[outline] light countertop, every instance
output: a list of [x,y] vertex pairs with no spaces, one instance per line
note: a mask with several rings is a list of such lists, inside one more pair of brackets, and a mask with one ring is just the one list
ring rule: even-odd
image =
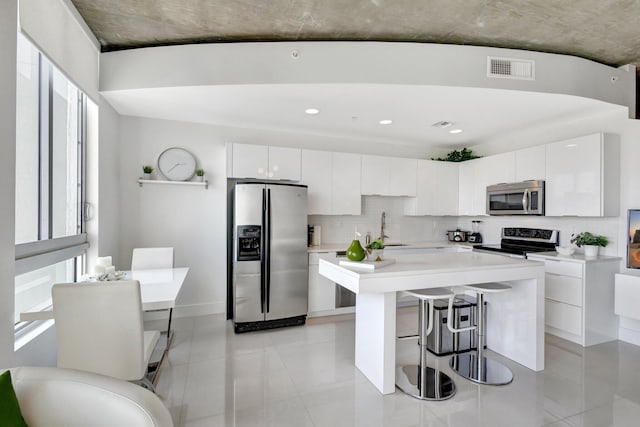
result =
[[[479,245],[483,243],[476,244],[465,242],[433,241],[427,242],[409,242],[405,243],[401,246],[394,246],[393,243],[389,243],[384,249],[389,250],[418,249],[434,249],[439,248],[462,247],[471,248],[475,245]],[[311,246],[307,248],[308,253],[321,252],[327,252],[346,251],[351,242],[346,243],[330,243],[317,246]],[[365,247],[365,244],[361,241],[362,246]]]
[[[492,277],[486,281],[516,280],[521,278],[519,273],[512,273],[520,269],[540,268],[544,275],[544,267],[541,262],[490,254],[467,251],[462,252],[440,252],[425,254],[416,254],[400,255],[395,258],[395,263],[373,270],[366,270],[355,267],[347,267],[339,264],[339,259],[320,260],[320,274],[331,279],[356,293],[365,292],[384,292],[443,286],[443,284],[456,285],[456,282],[481,283],[483,276]],[[515,280],[510,276],[519,276]],[[469,277],[476,277],[470,281]],[[383,280],[392,278],[395,280]]]
[[551,251],[547,252],[537,252],[528,254],[529,257],[536,257],[546,259],[550,259],[560,261],[564,261],[580,263],[593,263],[602,262],[619,261],[623,258],[619,257],[609,256],[586,257],[581,253],[575,253],[571,255],[561,255],[555,251]]

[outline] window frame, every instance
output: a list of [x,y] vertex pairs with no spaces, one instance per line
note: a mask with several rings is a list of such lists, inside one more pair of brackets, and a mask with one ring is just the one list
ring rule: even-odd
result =
[[[73,276],[75,281],[86,269],[86,250],[89,246],[86,231],[86,213],[87,208],[86,195],[87,95],[61,70],[24,34],[20,34],[38,54],[38,105],[37,110],[38,142],[38,221],[37,240],[15,244],[15,277],[19,275],[67,260],[73,260]],[[54,191],[54,104],[54,73],[58,73],[66,79],[67,84],[73,86],[77,92],[77,109],[75,141],[77,154],[76,159],[77,163],[75,225],[75,234],[61,237],[53,237],[55,216],[53,203]],[[15,325],[16,333],[32,322],[17,321]],[[74,141],[67,141],[68,145]]]

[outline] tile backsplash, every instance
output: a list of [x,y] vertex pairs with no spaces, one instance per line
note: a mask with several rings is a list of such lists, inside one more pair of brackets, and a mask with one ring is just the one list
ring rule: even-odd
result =
[[486,244],[499,244],[502,227],[522,227],[556,229],[560,231],[560,245],[568,245],[572,234],[586,231],[606,236],[609,240],[609,245],[601,250],[602,255],[621,256],[618,252],[619,218],[538,217],[534,216],[492,216],[474,217],[464,216],[458,217],[408,216],[404,215],[404,197],[362,196],[362,216],[333,216],[309,215],[308,222],[312,225],[320,225],[322,230],[322,243],[347,243],[352,240],[356,229],[361,235],[360,240],[364,244],[366,233],[370,232],[373,240],[380,235],[381,215],[384,210],[386,214],[386,226],[387,242],[400,242],[405,243],[447,240],[446,231],[458,229],[471,231],[471,220],[481,220],[480,231]]

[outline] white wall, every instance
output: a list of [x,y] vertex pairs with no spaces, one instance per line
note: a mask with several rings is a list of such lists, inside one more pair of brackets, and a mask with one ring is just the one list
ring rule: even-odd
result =
[[111,255],[117,268],[126,264],[125,259],[119,252],[120,212],[120,206],[121,200],[119,192],[120,184],[120,117],[106,101],[101,97],[99,108],[100,125],[99,130],[99,169],[98,186],[99,203],[97,211],[99,219],[98,226],[98,256]]
[[[177,303],[176,316],[201,314],[226,311],[226,158],[224,141],[217,136],[213,126],[131,117],[120,117],[120,225],[119,268],[126,269],[130,267],[131,252],[134,247],[154,247],[171,246],[175,248],[175,266],[189,266],[190,270]],[[142,165],[150,164],[157,168],[157,156],[168,147],[183,147],[195,155],[199,167],[204,168],[209,182],[209,188],[165,185],[146,185],[140,188],[136,181],[142,172]]]
[[1,225],[0,230],[0,367],[13,366],[14,275],[15,247],[15,199],[14,195],[15,177],[16,101],[16,56],[17,10],[15,1],[2,1],[0,5],[0,50],[2,57],[0,64],[0,93],[4,94],[0,98],[0,221]]

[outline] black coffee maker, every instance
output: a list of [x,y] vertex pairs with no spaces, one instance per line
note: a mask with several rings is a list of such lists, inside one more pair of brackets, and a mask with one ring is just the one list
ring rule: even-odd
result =
[[472,221],[472,233],[470,234],[468,238],[468,242],[473,243],[482,243],[482,236],[479,232],[479,228],[482,221],[477,220],[473,220],[475,221]]

